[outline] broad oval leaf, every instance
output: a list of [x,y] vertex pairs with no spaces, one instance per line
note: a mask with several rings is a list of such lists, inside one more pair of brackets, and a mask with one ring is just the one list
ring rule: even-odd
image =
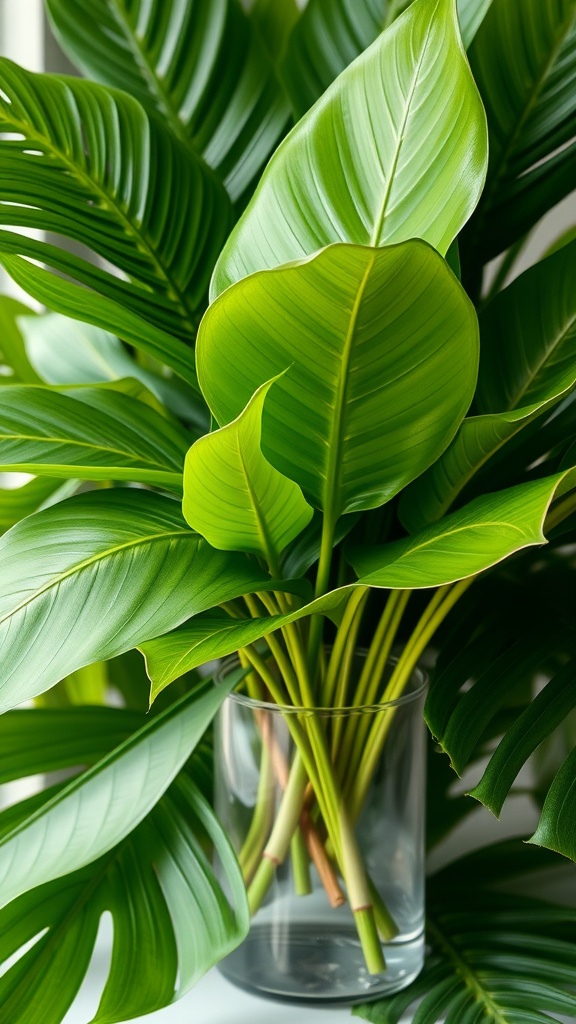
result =
[[503,491],[481,497],[411,537],[366,550],[357,549],[351,552],[350,560],[359,576],[359,583],[368,586],[392,588],[415,588],[436,587],[475,575],[496,564],[513,553],[529,546],[543,544],[547,541],[542,530],[550,504],[562,487],[569,474],[557,474],[529,483],[521,484]]
[[151,483],[177,491],[181,490],[184,459],[189,440],[184,430],[145,404],[125,394],[105,388],[81,388],[67,394],[46,388],[15,385],[4,389],[0,406],[0,469],[90,480],[132,480]]
[[[186,338],[193,336],[206,296],[211,269],[230,226],[230,203],[224,188],[201,160],[195,160],[136,100],[125,93],[73,78],[31,74],[4,59],[0,60],[0,128],[12,138],[0,141],[0,223],[6,226],[31,227],[72,238],[110,262],[131,280],[123,282],[107,271],[92,272],[92,282],[104,296],[121,294],[127,308],[170,334]],[[53,265],[53,246],[36,242],[42,262]],[[82,261],[68,257],[70,276]]]
[[308,525],[314,511],[306,502],[298,485],[281,474],[264,457],[261,450],[262,414],[267,394],[274,381],[262,385],[236,420],[199,440],[187,452],[184,474],[183,514],[190,526],[205,537],[212,546],[218,549],[249,552],[263,557],[274,574],[278,575],[279,554]]
[[471,400],[475,384],[478,339],[475,313],[467,296],[443,260],[425,242],[413,241],[381,249],[336,244],[307,260],[245,279],[222,295],[207,311],[198,337],[197,358],[199,378],[208,403],[220,424],[235,418],[258,387],[278,374],[283,374],[269,394],[263,417],[263,451],[277,469],[298,483],[312,502],[336,519],[340,514],[382,505],[433,462],[450,441]]
[[187,527],[175,500],[133,488],[79,495],[22,521],[0,539],[0,710],[6,710],[46,690],[74,670],[95,661],[107,659],[128,650],[144,640],[176,627],[191,615],[265,585],[269,578],[243,557],[215,551]]
[[282,134],[288,119],[288,107],[270,64],[238,0],[92,0],[87,20],[83,0],[47,0],[47,9],[60,42],[75,64],[90,78],[124,90],[136,97],[144,106],[155,110],[174,135],[195,155],[200,155],[219,174],[234,201],[244,192],[264,164]]
[[574,188],[576,149],[576,7],[575,0],[499,0],[492,4],[470,50],[470,62],[488,115],[490,150],[490,161],[486,188],[466,236],[473,256],[485,262],[523,236],[546,212]]
[[464,420],[453,442],[441,457],[403,496],[400,511],[403,523],[412,531],[437,519],[447,510],[463,488],[492,456],[526,426],[560,400],[576,384],[576,243],[572,243],[525,272],[480,312],[481,350],[476,402],[481,415]]
[[418,0],[363,54],[335,82],[316,105],[300,121],[272,157],[252,201],[230,237],[217,264],[211,288],[212,297],[248,274],[304,257],[338,240],[378,246],[415,237],[423,238],[444,254],[474,209],[483,186],[487,157],[485,116],[459,37],[455,0]]

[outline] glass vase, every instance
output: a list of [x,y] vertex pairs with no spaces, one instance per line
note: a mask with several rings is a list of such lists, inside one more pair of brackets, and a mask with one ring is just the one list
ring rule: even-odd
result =
[[[417,669],[399,699],[378,706],[331,709],[296,709],[258,701],[237,693],[228,697],[217,718],[215,738],[215,801],[217,813],[238,856],[248,889],[252,921],[248,938],[219,965],[226,978],[243,989],[273,998],[312,1004],[353,1004],[395,992],[411,983],[422,968],[424,952],[424,859],[425,759],[423,709],[427,677]],[[238,663],[230,658],[220,670],[224,674]]]

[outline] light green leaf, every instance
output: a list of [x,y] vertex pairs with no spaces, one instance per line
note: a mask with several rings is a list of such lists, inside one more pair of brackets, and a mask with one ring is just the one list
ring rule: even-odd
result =
[[174,414],[185,420],[200,420],[198,395],[177,378],[165,376],[141,365],[127,350],[117,337],[106,330],[56,313],[46,313],[40,316],[19,316],[16,323],[23,336],[28,359],[43,382],[50,384],[84,384],[116,381],[127,378],[135,378],[147,388]]
[[299,484],[308,498],[335,519],[342,513],[381,506],[434,461],[450,441],[470,403],[475,383],[478,340],[476,318],[467,296],[443,260],[425,242],[413,241],[381,249],[336,244],[307,260],[245,279],[220,297],[207,311],[198,337],[197,358],[199,379],[209,405],[220,424],[235,419],[259,385],[282,373],[265,403],[262,452],[278,470]]
[[[77,257],[55,247],[50,247],[52,265],[58,270],[76,278],[94,289],[89,290],[35,265],[28,259],[45,260],[47,243],[39,243],[34,240],[8,232],[0,231],[0,263],[15,282],[37,300],[56,312],[80,321],[89,323],[101,328],[113,330],[119,337],[168,366],[184,380],[197,387],[193,352],[181,342],[139,316],[122,304],[125,296],[120,295],[121,302],[107,297],[101,292],[116,294],[117,288],[116,279],[111,278],[112,284],[101,278],[103,272]],[[123,282],[118,282],[120,289],[124,288]]]
[[574,165],[576,150],[576,9],[576,0],[556,0],[544,3],[540,0],[500,0],[492,4],[470,50],[471,66],[487,112],[489,128],[490,158],[487,185],[467,235],[474,256],[485,262],[521,238],[546,212],[574,188]]
[[531,839],[531,843],[553,850],[576,862],[576,747],[565,761],[553,782],[546,798],[538,827]]
[[4,533],[22,519],[36,511],[66,497],[70,497],[78,485],[76,480],[63,485],[62,480],[48,477],[40,477],[29,481],[21,486],[13,488],[0,488],[0,533]]
[[[176,501],[134,488],[79,495],[21,522],[0,539],[0,707],[3,711],[39,694],[81,666],[116,656],[150,637],[169,631],[194,614],[269,584],[269,578],[244,557],[216,552],[186,526]],[[159,600],[159,580],[163,589]]]
[[545,518],[552,500],[560,491],[569,474],[556,475],[481,497],[411,537],[379,547],[353,551],[350,558],[362,585],[391,588],[422,588],[439,586],[475,575],[496,564],[513,553],[529,546],[546,543],[543,531]]
[[115,846],[137,826],[156,804],[189,757],[227,695],[241,680],[245,670],[237,669],[223,685],[216,687],[211,679],[202,681],[197,688],[144,726],[100,761],[65,786],[32,815],[0,838],[0,908],[36,886],[63,876],[92,863]]
[[156,111],[170,130],[193,156],[200,155],[220,175],[233,199],[237,199],[251,183],[277,143],[288,121],[288,107],[265,53],[238,1],[228,0],[92,0],[89,20],[85,16],[84,0],[47,0],[46,6],[59,41],[74,63],[90,78],[124,90],[136,97],[143,105]]
[[267,394],[274,381],[270,381],[260,387],[238,418],[228,425],[202,438],[191,447],[186,457],[184,476],[183,514],[188,523],[214,547],[222,550],[245,551],[262,556],[276,575],[280,552],[306,527],[314,512],[306,502],[298,485],[281,474],[264,458],[261,449],[262,415]]
[[77,389],[73,397],[45,387],[15,386],[4,388],[0,411],[0,469],[93,480],[128,480],[151,483],[177,491],[181,488],[183,464],[189,441],[185,431],[145,404],[107,387]]
[[19,317],[26,315],[33,319],[32,312],[29,308],[11,297],[1,295],[0,303],[0,383],[40,383],[41,379],[31,364],[27,355],[22,335],[18,323]]
[[[339,74],[388,27],[410,4],[413,0],[309,0],[299,22],[291,33],[288,48],[281,65],[281,74],[297,116],[302,116],[323,93]],[[457,6],[463,43],[466,49],[471,42],[492,0],[458,0]]]
[[[91,270],[91,283],[104,297],[121,299],[126,308],[167,333],[187,339],[193,336],[204,304],[211,270],[229,229],[231,218],[230,202],[224,188],[199,157],[196,161],[164,128],[157,117],[151,116],[130,95],[75,78],[32,74],[4,59],[0,61],[0,129],[11,136],[0,141],[0,225],[54,232],[77,241],[113,264],[125,279],[103,270]],[[56,268],[53,245],[35,242],[40,261]],[[80,281],[85,262],[68,255],[69,275]],[[85,23],[92,33],[92,18]]]
[[300,121],[272,157],[252,201],[230,237],[217,264],[211,288],[212,297],[250,273],[302,258],[335,241],[382,245],[420,236],[444,254],[474,209],[483,186],[487,159],[485,116],[459,37],[455,0],[417,0],[389,29],[337,79],[317,104]]

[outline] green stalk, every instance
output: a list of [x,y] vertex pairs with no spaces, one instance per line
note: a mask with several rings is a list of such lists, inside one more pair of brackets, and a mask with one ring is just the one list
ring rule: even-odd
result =
[[369,588],[358,587],[352,593],[349,599],[339,628],[334,642],[323,684],[321,697],[322,707],[342,707],[346,688],[346,680],[349,668],[348,661],[353,662],[349,655],[350,649],[354,650],[362,613],[369,593]]
[[[335,529],[336,525],[331,516],[324,514],[323,519],[320,553],[317,574],[314,596],[315,600],[324,595],[328,590],[334,543]],[[315,676],[318,657],[322,637],[323,619],[321,615],[311,615],[308,656],[308,661],[311,673]]]
[[249,830],[238,858],[246,885],[250,883],[256,871],[261,858],[267,836],[272,822],[273,808],[270,797],[274,780],[274,775],[270,755],[267,747],[263,744],[261,756],[259,780],[255,806]]

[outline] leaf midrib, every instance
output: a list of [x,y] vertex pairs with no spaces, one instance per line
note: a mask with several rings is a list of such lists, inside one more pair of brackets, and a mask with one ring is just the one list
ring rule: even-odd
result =
[[506,411],[516,411],[518,404],[524,397],[535,381],[542,370],[550,360],[552,356],[566,339],[576,326],[576,313],[575,313],[546,349],[541,358],[526,377],[522,386],[511,399],[509,407]]
[[[73,446],[80,448],[86,448],[95,452],[104,452],[120,456],[137,465],[145,463],[153,468],[165,471],[167,467],[166,463],[159,462],[138,453],[134,454],[111,447],[69,437],[58,437],[46,435],[29,435],[17,433],[0,434],[0,443],[4,441],[25,441]],[[169,463],[169,470],[176,468],[176,463]],[[0,463],[2,454],[0,450]]]
[[479,976],[462,956],[439,925],[428,913],[427,918],[427,930],[455,966],[457,974],[461,976],[465,985],[470,991],[476,1001],[481,1003],[496,1024],[510,1024],[510,1020],[502,1014],[501,1009],[495,999],[483,986]]
[[124,543],[115,545],[95,554],[53,577],[42,587],[38,589],[0,618],[0,628],[14,616],[55,587],[60,585],[63,581],[108,558],[112,557],[120,552],[146,544],[150,544],[175,538],[198,541],[198,535],[183,529],[176,531],[168,531],[164,533],[144,536]]
[[82,171],[78,164],[73,162],[64,151],[55,147],[50,137],[42,135],[28,122],[24,120],[7,119],[6,123],[25,136],[23,143],[28,149],[28,142],[37,142],[41,151],[48,151],[56,160],[61,162],[89,193],[93,194],[98,198],[101,208],[107,209],[112,215],[117,217],[126,231],[135,241],[136,249],[145,254],[160,278],[164,281],[168,298],[174,301],[186,327],[194,334],[196,326],[196,311],[188,306],[183,292],[170,275],[167,268],[156,250],[152,248],[141,230],[130,220],[122,207],[111,194],[106,191],[95,178]]

